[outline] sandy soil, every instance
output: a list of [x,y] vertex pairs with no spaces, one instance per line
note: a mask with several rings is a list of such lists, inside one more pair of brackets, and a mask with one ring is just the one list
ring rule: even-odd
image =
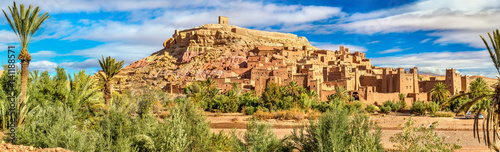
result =
[[[439,117],[426,117],[416,116],[411,118],[415,121],[415,125],[426,126],[433,124],[431,123],[437,120],[438,124],[435,130],[440,136],[444,136],[447,142],[455,142],[463,148],[458,151],[476,152],[477,151],[491,151],[484,144],[484,142],[479,143],[476,138],[474,138],[472,130],[473,126],[473,119],[465,119],[462,117],[449,118]],[[206,112],[208,121],[211,121],[212,132],[218,132],[222,131],[229,132],[233,129],[235,129],[242,134],[246,131],[246,125],[251,116],[246,116],[240,113],[223,114],[207,113]],[[385,148],[392,149],[394,144],[388,140],[391,136],[401,131],[401,127],[399,125],[407,121],[410,116],[403,114],[396,115],[393,113],[386,115],[371,115],[370,118],[378,123],[382,129],[382,142]],[[274,120],[266,120],[265,122],[273,125],[272,129],[279,138],[282,138],[291,133],[293,127],[308,122],[308,120],[305,120],[298,122],[291,120],[286,121]],[[481,120],[479,124],[483,124]]]
[[[33,146],[15,145],[9,143],[5,143],[3,140],[1,144],[0,142],[0,151],[3,152],[73,152],[71,151],[63,148],[57,147],[59,148],[46,148],[42,149],[33,147]],[[4,135],[4,133],[2,132],[0,132],[0,137],[1,139]]]

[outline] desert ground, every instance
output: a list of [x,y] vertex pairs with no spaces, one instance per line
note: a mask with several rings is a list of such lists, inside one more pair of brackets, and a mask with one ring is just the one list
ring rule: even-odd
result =
[[[485,146],[483,141],[478,142],[477,138],[474,138],[472,130],[473,128],[473,119],[466,119],[462,116],[453,117],[440,117],[418,116],[413,116],[412,118],[417,126],[428,126],[435,121],[439,122],[435,130],[440,136],[444,136],[447,142],[454,142],[463,147],[456,151],[469,152],[473,152],[492,151]],[[211,123],[212,132],[218,132],[222,131],[229,132],[234,128],[242,135],[246,130],[246,125],[248,121],[253,116],[244,115],[240,113],[212,113],[206,112],[207,118]],[[393,143],[390,142],[389,138],[395,134],[401,131],[401,127],[398,127],[410,118],[409,114],[399,113],[391,113],[387,114],[374,114],[370,115],[370,119],[377,122],[381,126],[382,132],[382,142],[386,150],[393,150]],[[304,120],[297,122],[294,120],[286,120],[284,121],[271,119],[263,121],[263,122],[274,125],[272,127],[275,134],[280,138],[290,134],[294,126],[308,123],[308,120]],[[482,120],[480,120],[480,124],[482,124]]]

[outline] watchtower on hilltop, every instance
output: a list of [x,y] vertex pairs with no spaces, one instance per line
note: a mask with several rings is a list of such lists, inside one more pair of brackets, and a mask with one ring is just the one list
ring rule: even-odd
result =
[[218,24],[224,24],[228,25],[229,23],[228,21],[228,17],[220,16],[219,15],[219,20]]

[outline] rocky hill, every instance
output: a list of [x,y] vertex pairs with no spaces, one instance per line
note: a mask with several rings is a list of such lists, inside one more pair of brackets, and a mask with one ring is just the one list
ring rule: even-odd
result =
[[[311,45],[306,38],[291,34],[253,30],[230,25],[226,17],[219,17],[219,24],[208,24],[193,28],[180,31],[176,29],[172,37],[163,42],[164,48],[139,61],[134,62],[122,69],[114,83],[114,89],[118,91],[129,90],[139,90],[143,88],[162,88],[169,93],[182,93],[184,88],[189,82],[205,80],[209,77],[214,78],[216,84],[223,92],[229,90],[234,82],[241,84],[243,91],[254,90],[258,93],[262,92],[267,82],[272,81],[279,85],[284,85],[294,81],[305,88],[317,92],[321,100],[326,100],[327,96],[335,91],[335,86],[342,86],[351,93],[354,98],[371,103],[375,103],[398,99],[400,94],[405,94],[407,101],[430,100],[428,93],[436,83],[446,83],[453,96],[468,90],[464,86],[468,86],[476,77],[462,76],[453,69],[446,69],[447,76],[431,76],[424,73],[418,73],[418,67],[410,68],[408,72],[401,68],[393,69],[373,66],[363,52],[353,52],[342,46],[336,51],[321,50]],[[489,84],[495,83],[495,80],[487,79]]]
[[[180,82],[198,80],[204,80],[208,77],[218,78],[229,77],[235,77],[241,74],[230,70],[239,66],[245,66],[248,56],[252,55],[251,51],[258,47],[267,46],[283,46],[292,47],[289,49],[306,48],[313,51],[318,49],[310,44],[306,38],[291,34],[253,30],[227,24],[225,24],[208,24],[193,28],[180,31],[176,30],[172,37],[166,40],[163,44],[164,48],[152,54],[148,57],[132,63],[124,68],[117,76],[117,80],[114,85],[116,90],[121,90],[134,88],[149,87],[161,88],[168,82]],[[281,58],[275,55],[274,58]]]

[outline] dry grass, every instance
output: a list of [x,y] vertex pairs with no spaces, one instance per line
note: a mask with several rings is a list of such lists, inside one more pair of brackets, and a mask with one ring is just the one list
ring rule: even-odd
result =
[[437,112],[433,115],[436,117],[455,117],[455,113],[451,112]]
[[304,119],[311,119],[316,120],[321,114],[322,113],[316,110],[311,109],[307,109],[303,110],[296,108],[292,109],[273,112],[264,112],[260,110],[256,111],[253,115],[253,118],[260,120],[274,119],[281,120],[292,120],[301,121]]

